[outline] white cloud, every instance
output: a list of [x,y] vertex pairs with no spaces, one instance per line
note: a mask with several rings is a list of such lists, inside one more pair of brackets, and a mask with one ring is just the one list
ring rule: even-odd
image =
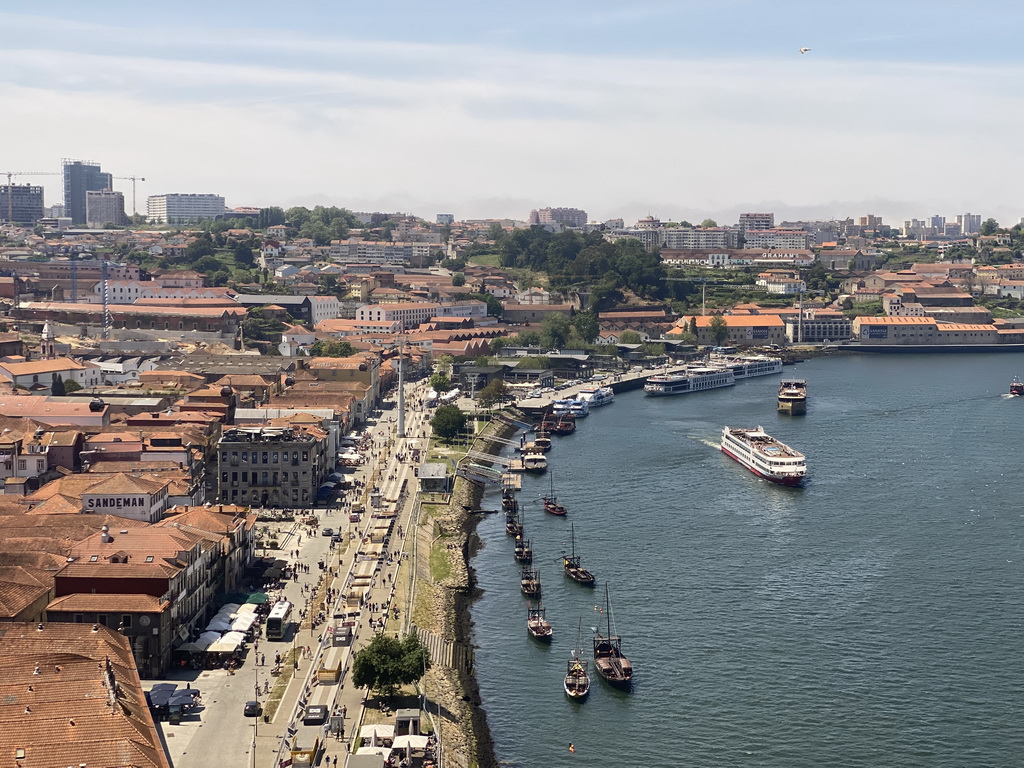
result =
[[[1015,184],[1016,128],[1024,110],[1014,90],[1021,69],[840,62],[819,59],[698,61],[538,54],[472,45],[411,45],[313,38],[303,52],[301,39],[226,40],[226,45],[263,53],[257,61],[214,62],[201,55],[175,55],[168,44],[130,55],[10,49],[0,52],[0,96],[5,106],[5,144],[19,149],[8,164],[49,168],[66,156],[94,159],[118,175],[146,175],[145,194],[176,191],[221,192],[235,205],[309,201],[378,209],[404,209],[428,216],[441,208],[465,216],[526,216],[529,207],[551,204],[584,207],[596,218],[656,214],[666,218],[724,218],[743,208],[773,206],[786,217],[875,213],[891,219],[972,210],[1014,221],[1024,206]],[[47,183],[50,203],[59,200],[59,183]]]

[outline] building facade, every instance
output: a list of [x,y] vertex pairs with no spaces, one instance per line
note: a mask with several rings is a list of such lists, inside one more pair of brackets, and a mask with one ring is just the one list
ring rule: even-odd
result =
[[254,427],[230,429],[222,435],[217,452],[218,495],[222,503],[281,508],[305,508],[315,504],[319,487],[334,468],[334,457],[329,455],[327,433],[318,427]]
[[165,224],[175,224],[192,223],[203,220],[214,219],[222,215],[226,209],[223,196],[212,194],[176,193],[151,196],[147,197],[147,218],[150,223]]
[[124,207],[124,193],[108,190],[95,191],[91,190],[86,192],[86,223],[91,227],[99,228],[107,224],[112,224],[118,226],[123,226],[128,222]]
[[74,225],[83,225],[87,223],[87,191],[100,191],[112,189],[113,174],[102,172],[99,164],[66,159],[63,162],[64,204],[66,215],[71,218]]
[[683,249],[687,250],[702,249],[734,249],[739,247],[739,231],[734,229],[721,227],[703,228],[673,227],[664,230],[664,247],[670,249]]
[[751,230],[768,230],[774,228],[774,213],[741,213],[739,217],[738,226],[744,233]]
[[586,225],[588,219],[586,211],[580,209],[563,207],[547,208],[531,210],[529,221],[531,225],[558,223],[568,226],[579,227]]
[[44,216],[44,188],[41,186],[27,185],[20,185],[0,186],[0,217],[3,221],[21,224],[34,224]]

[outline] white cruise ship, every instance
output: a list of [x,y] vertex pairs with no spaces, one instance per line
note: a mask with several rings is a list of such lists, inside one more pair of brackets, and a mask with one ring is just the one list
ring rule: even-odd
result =
[[711,366],[726,367],[733,371],[734,375],[737,380],[741,379],[783,373],[783,364],[781,359],[762,355],[740,356],[729,356],[712,354],[710,358]]
[[590,408],[598,407],[609,404],[614,400],[614,392],[611,387],[592,386],[581,389],[577,395],[577,399],[585,401]]
[[804,455],[767,434],[762,426],[753,429],[724,427],[720,448],[726,454],[755,474],[772,482],[790,486],[801,485],[806,475],[806,460]]
[[735,385],[735,377],[732,370],[714,367],[688,367],[682,371],[649,377],[644,387],[645,394],[650,397],[686,394],[692,392],[731,386]]

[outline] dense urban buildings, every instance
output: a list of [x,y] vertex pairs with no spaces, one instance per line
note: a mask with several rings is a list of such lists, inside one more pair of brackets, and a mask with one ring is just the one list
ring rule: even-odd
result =
[[75,160],[65,159],[63,165],[64,199],[65,215],[71,218],[74,225],[83,225],[87,223],[87,192],[92,191],[112,190],[113,174],[103,172],[99,164]]
[[147,221],[156,224],[188,224],[215,219],[225,213],[225,202],[222,196],[214,194],[177,193],[148,196],[147,201]]

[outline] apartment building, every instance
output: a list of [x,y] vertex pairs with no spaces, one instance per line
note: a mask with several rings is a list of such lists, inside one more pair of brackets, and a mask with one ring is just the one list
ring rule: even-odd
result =
[[224,214],[226,209],[223,196],[214,194],[176,193],[150,196],[147,199],[147,218],[149,223],[162,224],[186,224],[216,218]]
[[774,228],[768,229],[746,230],[744,234],[744,248],[749,249],[808,249],[811,245],[809,233],[800,229]]
[[278,508],[299,508],[312,506],[316,499],[318,489],[334,468],[334,456],[328,452],[328,432],[316,426],[305,425],[290,427],[251,426],[231,428],[222,435],[217,448],[217,463],[218,495],[222,503]]
[[0,186],[0,220],[7,222],[29,225],[33,225],[44,217],[44,188],[41,186],[27,185],[8,185]]
[[567,226],[582,227],[587,224],[588,219],[587,212],[580,209],[564,207],[548,207],[530,211],[529,221],[530,225],[539,225],[555,223],[559,223]]
[[774,228],[774,213],[741,213],[739,216],[738,226],[741,231],[745,233],[754,230],[770,230]]
[[704,228],[673,227],[665,229],[663,235],[663,246],[668,249],[695,250],[720,249],[734,249],[739,247],[740,232],[735,229],[722,227]]
[[100,228],[107,224],[118,226],[124,226],[128,221],[125,211],[123,193],[109,190],[86,191],[86,220],[89,227]]

